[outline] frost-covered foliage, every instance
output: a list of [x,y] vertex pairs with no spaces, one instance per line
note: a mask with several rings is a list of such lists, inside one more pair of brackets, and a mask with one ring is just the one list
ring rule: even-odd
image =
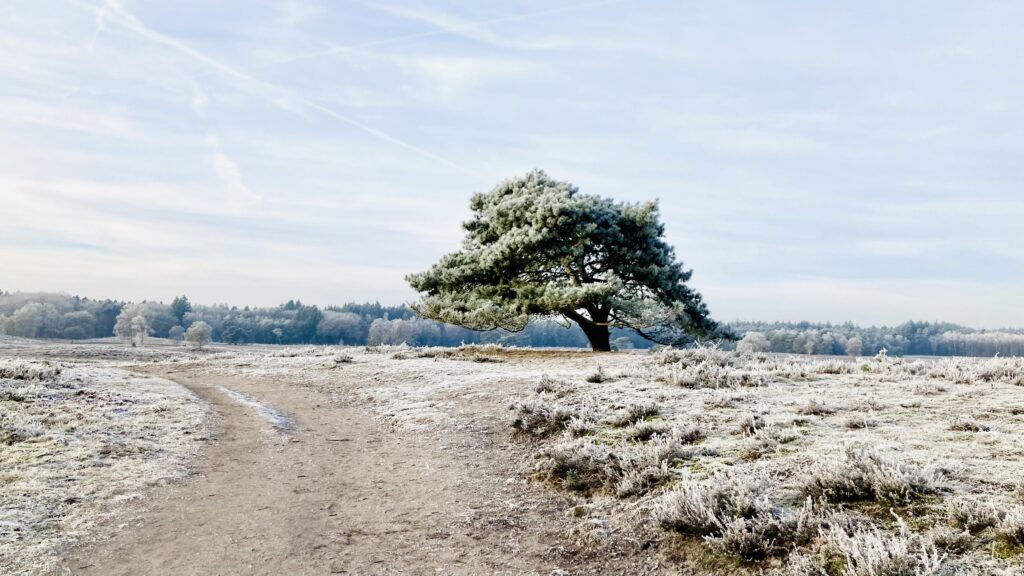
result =
[[751,331],[746,333],[742,339],[736,345],[736,351],[742,354],[753,354],[767,352],[770,348],[770,344],[765,337],[763,333]]
[[679,533],[704,538],[715,550],[747,560],[757,560],[784,554],[794,547],[805,544],[816,535],[817,525],[812,502],[809,498],[799,510],[791,510],[774,503],[770,497],[772,478],[761,471],[750,475],[717,475],[701,482],[686,475],[674,484],[673,489],[659,499],[654,506],[654,519],[665,528]]
[[872,500],[894,505],[907,505],[924,495],[933,494],[939,491],[941,475],[934,470],[922,469],[902,463],[877,448],[861,445],[852,445],[847,447],[844,460],[825,463],[809,474],[803,488],[804,492],[811,497],[832,502],[849,502]]
[[685,284],[692,274],[676,261],[674,251],[665,241],[656,203],[630,204],[581,193],[571,183],[553,180],[540,170],[501,183],[490,192],[475,194],[469,203],[474,217],[463,225],[467,235],[462,250],[447,255],[428,271],[407,276],[409,283],[425,296],[414,308],[424,317],[476,329],[504,328],[513,331],[522,330],[532,318],[558,316],[580,325],[595,350],[610,351],[610,327],[633,329],[650,339],[665,343],[707,336],[718,331],[700,295]]
[[843,576],[927,576],[938,575],[946,557],[926,535],[911,533],[901,520],[898,533],[885,533],[876,528],[858,529],[851,531],[841,526],[835,526],[828,533],[828,543],[840,553],[845,561]]
[[658,436],[645,443],[627,443],[605,444],[590,438],[584,438],[562,441],[539,452],[541,459],[537,467],[537,477],[556,484],[568,490],[589,494],[597,492],[610,492],[622,497],[640,495],[674,478],[676,466],[697,456],[700,451],[686,445],[683,439],[670,433],[663,436]]
[[526,400],[512,405],[515,415],[511,425],[517,432],[536,437],[544,437],[565,431],[569,432],[575,436],[584,436],[594,429],[594,425],[598,417],[595,411],[584,408],[576,408],[549,403],[542,400]]
[[659,362],[668,366],[668,372],[663,376],[664,380],[674,385],[686,388],[717,388],[749,386],[764,386],[771,382],[772,376],[758,358],[740,357],[734,353],[722,350],[714,346],[697,346],[686,350],[662,353]]
[[38,381],[51,380],[59,376],[65,366],[61,364],[48,361],[36,361],[30,362],[22,360],[0,358],[0,379],[30,381]]
[[212,341],[212,329],[205,321],[197,321],[190,326],[185,333],[184,338],[188,344],[198,349],[201,349]]
[[954,527],[974,533],[998,525],[1005,515],[1005,511],[991,502],[982,501],[981,499],[962,496],[947,499],[945,504],[948,521]]
[[132,376],[119,371],[14,359],[0,361],[0,554],[0,573],[13,575],[46,574],[68,544],[86,536],[97,520],[115,513],[126,503],[145,497],[148,486],[185,476],[200,439],[205,437],[210,415],[204,404],[180,386],[165,380]]
[[1024,547],[1024,505],[1018,505],[1008,510],[996,526],[999,535],[1012,545],[1018,547]]

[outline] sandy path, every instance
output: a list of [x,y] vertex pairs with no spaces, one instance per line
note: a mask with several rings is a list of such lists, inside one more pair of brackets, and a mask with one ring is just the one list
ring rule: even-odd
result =
[[[545,491],[512,481],[514,455],[492,448],[496,438],[508,435],[494,423],[482,422],[453,437],[393,433],[359,407],[340,405],[314,389],[234,377],[217,377],[153,370],[153,374],[180,382],[211,403],[223,418],[223,429],[205,454],[199,476],[184,485],[158,490],[146,510],[132,513],[98,536],[98,543],[74,550],[58,573],[90,575],[369,574],[546,574],[567,560],[559,521],[566,502],[557,502]],[[232,397],[225,389],[240,393],[283,412],[297,422],[293,430],[281,435],[258,411]]]

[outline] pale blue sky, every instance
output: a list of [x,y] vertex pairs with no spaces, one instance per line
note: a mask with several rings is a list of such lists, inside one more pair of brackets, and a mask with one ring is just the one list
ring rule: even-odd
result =
[[164,299],[184,291],[196,301],[267,305],[293,298],[323,304],[365,299],[397,304],[415,297],[401,278],[457,248],[470,194],[537,166],[590,192],[628,200],[660,199],[668,234],[718,319],[851,320],[865,324],[942,319],[978,326],[1024,325],[1024,130],[1024,38],[1019,33],[1024,4],[1013,2],[459,2],[193,1],[10,0],[0,7],[0,101],[0,289],[58,290],[100,297]]

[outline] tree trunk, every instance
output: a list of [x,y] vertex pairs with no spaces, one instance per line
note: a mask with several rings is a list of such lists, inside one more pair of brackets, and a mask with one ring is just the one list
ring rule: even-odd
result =
[[597,352],[611,352],[610,339],[610,331],[607,325],[593,325],[588,326],[584,324],[580,324],[592,347],[592,351]]
[[568,310],[560,312],[566,317],[576,322],[581,328],[587,337],[594,352],[611,352],[610,339],[610,328],[608,322],[608,312],[595,308],[587,308],[591,318],[586,317],[574,310]]

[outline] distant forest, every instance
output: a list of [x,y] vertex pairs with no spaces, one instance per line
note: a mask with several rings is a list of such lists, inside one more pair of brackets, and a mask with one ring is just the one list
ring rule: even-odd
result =
[[[589,348],[588,340],[577,325],[566,327],[555,321],[536,321],[520,333],[497,330],[481,332],[419,318],[408,306],[385,306],[378,303],[351,303],[338,306],[317,307],[297,300],[269,308],[193,304],[183,295],[168,304],[159,302],[128,303],[49,293],[0,293],[0,333],[18,337],[78,340],[113,336],[119,318],[142,316],[151,337],[181,340],[188,326],[200,320],[211,326],[213,341],[234,344],[344,344],[348,345],[407,344],[413,346],[452,346],[475,343],[496,343],[516,346]],[[861,327],[851,324],[756,322],[734,322],[726,325],[746,346],[772,352],[829,355],[874,355],[884,348],[891,355],[1024,356],[1024,330],[976,330],[952,324],[933,322],[910,322],[892,327]],[[617,349],[648,348],[653,345],[629,330],[613,331],[613,344]],[[737,345],[727,342],[725,348]]]

